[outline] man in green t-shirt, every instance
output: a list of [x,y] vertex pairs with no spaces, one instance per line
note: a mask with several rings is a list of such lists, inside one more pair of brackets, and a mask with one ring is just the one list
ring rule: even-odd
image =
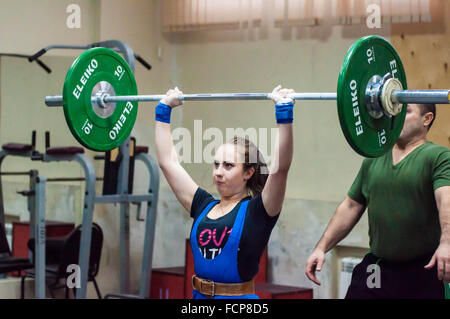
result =
[[346,199],[340,204],[322,236],[308,260],[305,273],[309,279],[319,285],[315,272],[320,271],[325,260],[325,254],[347,236],[367,208],[369,225],[370,251],[353,271],[352,280],[345,298],[444,298],[445,293],[444,284],[450,282],[450,149],[427,141],[426,136],[435,118],[435,104],[410,104],[407,108],[407,112],[403,129],[397,142],[391,150],[379,158],[368,158],[364,160],[357,176],[348,192]]

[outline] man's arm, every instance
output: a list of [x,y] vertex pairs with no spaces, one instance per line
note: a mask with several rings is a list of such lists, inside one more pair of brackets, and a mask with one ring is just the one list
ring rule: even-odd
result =
[[349,197],[346,198],[338,207],[334,215],[330,221],[325,231],[308,260],[305,273],[309,279],[319,285],[320,283],[315,276],[315,270],[320,271],[325,260],[325,254],[330,250],[338,243],[347,236],[359,220],[364,212],[365,206],[355,201]]
[[359,220],[364,212],[365,206],[355,201],[347,196],[345,200],[339,205],[334,215],[330,221],[324,233],[319,241],[316,246],[316,249],[319,248],[325,253],[332,249],[334,246],[347,236]]
[[444,186],[438,188],[434,191],[437,207],[439,212],[439,216],[441,228],[441,235],[440,244],[437,249],[430,261],[425,267],[426,269],[430,269],[434,267],[437,262],[437,271],[439,280],[446,282],[450,282],[450,186]]
[[450,186],[445,186],[439,188],[435,190],[435,194],[436,202],[439,213],[440,222],[442,234],[441,232],[441,238],[440,243],[450,243]]

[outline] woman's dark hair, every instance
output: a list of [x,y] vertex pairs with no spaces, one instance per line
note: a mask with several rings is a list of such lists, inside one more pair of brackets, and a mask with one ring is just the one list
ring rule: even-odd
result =
[[226,143],[230,144],[243,147],[245,151],[244,152],[245,157],[243,165],[244,167],[244,172],[254,167],[254,173],[251,178],[247,182],[247,188],[250,192],[252,197],[254,197],[261,193],[267,180],[269,171],[268,170],[267,165],[261,153],[254,143],[249,140],[245,138],[235,136]]

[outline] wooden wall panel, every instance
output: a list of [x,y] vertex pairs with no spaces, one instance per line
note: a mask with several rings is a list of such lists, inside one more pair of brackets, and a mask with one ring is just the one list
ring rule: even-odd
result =
[[[431,0],[431,7],[432,23],[428,24],[393,24],[391,30],[391,42],[397,50],[403,62],[406,71],[409,89],[450,89],[450,83],[450,1],[446,0]],[[445,146],[450,147],[450,105],[437,105],[437,116],[428,136],[429,140]]]

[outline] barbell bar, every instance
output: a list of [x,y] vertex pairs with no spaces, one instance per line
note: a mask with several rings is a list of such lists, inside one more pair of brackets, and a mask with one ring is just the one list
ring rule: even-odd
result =
[[[393,102],[403,103],[425,103],[448,104],[450,97],[450,90],[401,90],[392,92],[391,98]],[[213,93],[211,94],[183,94],[178,99],[182,101],[209,101],[232,100],[271,100],[271,93]],[[135,102],[152,102],[159,101],[167,96],[165,95],[142,95],[114,96],[106,95],[100,98],[93,97],[90,102],[103,105],[109,102],[124,102],[128,101]],[[296,93],[294,94],[288,94],[287,97],[296,100],[337,100],[337,93]],[[45,104],[48,106],[63,106],[63,99],[61,95],[55,96],[45,96]]]
[[446,104],[450,104],[450,90],[401,90],[399,91],[394,91],[391,96],[392,102],[407,103],[423,103]]
[[[179,100],[186,101],[209,101],[232,100],[270,100],[271,93],[213,93],[211,94],[184,94],[179,97]],[[109,102],[124,102],[128,101],[135,102],[150,102],[159,101],[167,95],[145,95],[115,96],[105,95],[98,98],[92,96],[91,103],[103,104],[103,105]],[[297,100],[337,100],[337,97],[336,93],[296,93],[294,94],[289,94],[288,97]],[[63,100],[62,95],[57,96],[48,96],[44,99],[47,106],[62,106]]]
[[[339,119],[343,133],[351,147],[359,154],[368,157],[379,157],[394,145],[402,129],[406,112],[405,103],[427,103],[450,104],[450,90],[407,90],[406,77],[402,63],[396,51],[388,41],[378,36],[369,36],[360,39],[351,46],[346,55],[339,74],[337,93],[298,93],[287,95],[294,100],[337,100]],[[62,96],[46,96],[45,101],[47,106],[63,106],[67,124],[75,137],[81,144],[90,149],[100,151],[110,150],[120,145],[129,135],[136,119],[137,102],[161,101],[166,95],[137,95],[137,88],[134,75],[125,60],[114,51],[104,48],[95,48],[86,51],[75,60],[66,76]],[[251,100],[271,100],[271,93],[208,93],[204,94],[183,94],[179,100],[188,101]]]
[[[403,103],[427,103],[448,104],[450,90],[402,90],[393,92],[391,98],[394,102]],[[271,93],[213,93],[211,94],[183,94],[178,99],[182,101],[209,101],[232,100],[271,100]],[[159,101],[167,96],[165,95],[142,95],[114,96],[106,95],[99,98],[93,97],[90,102],[103,105],[109,102],[124,102],[128,101],[135,102],[152,102]],[[287,97],[296,100],[337,100],[337,93],[296,93],[294,94],[288,94]],[[61,95],[55,96],[46,96],[45,103],[48,106],[63,106],[63,99]]]

